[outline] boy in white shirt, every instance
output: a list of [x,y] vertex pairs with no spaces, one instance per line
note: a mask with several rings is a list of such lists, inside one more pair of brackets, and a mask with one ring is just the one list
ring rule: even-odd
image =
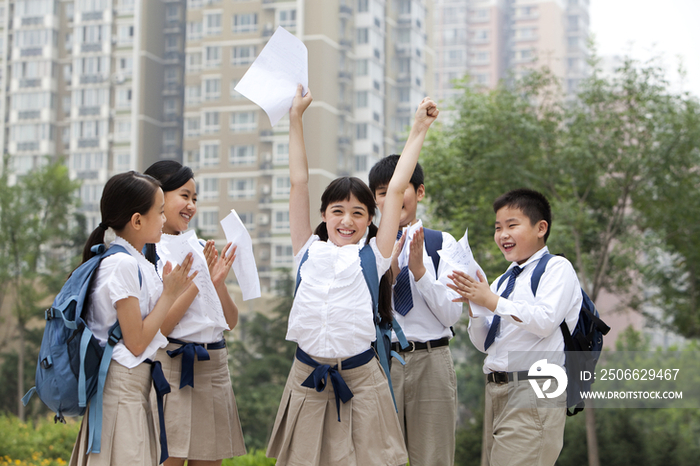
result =
[[[412,466],[441,466],[454,464],[457,399],[456,377],[449,345],[452,334],[451,328],[462,316],[462,303],[452,301],[454,295],[447,287],[451,270],[445,260],[436,265],[437,249],[446,249],[456,241],[449,233],[419,228],[413,236],[405,263],[397,257],[403,248],[405,236],[396,241],[392,262],[392,273],[394,280],[392,295],[393,316],[401,327],[409,343],[407,349],[401,349],[394,335],[393,349],[406,361],[405,366],[394,360],[391,367],[391,378],[400,422]],[[422,168],[418,162],[405,193],[399,226],[401,230],[417,223],[417,205],[425,195],[424,176]],[[369,184],[382,213],[387,187],[399,159],[399,155],[389,155],[375,164],[369,174]]]
[[[564,320],[572,332],[577,322],[582,300],[579,282],[572,266],[564,257],[556,256],[549,261],[534,297],[531,287],[531,277],[534,269],[543,255],[548,253],[546,243],[551,227],[551,207],[543,194],[527,189],[517,189],[498,197],[493,205],[496,216],[494,239],[506,259],[513,262],[504,275],[506,279],[496,279],[490,287],[479,273],[479,282],[461,272],[454,272],[450,286],[461,295],[460,301],[469,301],[490,311],[489,315],[477,315],[470,310],[469,335],[476,348],[487,354],[482,371],[487,375],[484,426],[484,450],[482,454],[482,465],[553,466],[561,452],[567,407],[539,401],[528,377],[529,368],[545,354],[550,356],[549,364],[564,365],[564,340],[559,326]],[[522,409],[524,399],[532,409]],[[538,383],[541,387],[545,379],[539,379]]]

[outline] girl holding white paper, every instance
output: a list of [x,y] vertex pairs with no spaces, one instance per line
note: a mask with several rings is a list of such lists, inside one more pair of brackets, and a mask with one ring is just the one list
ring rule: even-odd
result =
[[388,382],[371,346],[376,337],[372,298],[362,270],[361,258],[373,258],[378,280],[389,267],[401,215],[404,194],[415,167],[427,130],[438,115],[437,106],[428,97],[420,103],[404,150],[389,184],[379,227],[373,224],[376,207],[374,195],[366,184],[357,178],[343,177],[332,181],[321,197],[321,223],[313,232],[310,218],[309,173],[303,134],[302,115],[313,99],[310,93],[303,97],[300,84],[290,111],[289,154],[290,180],[290,230],[296,268],[301,279],[289,317],[287,339],[298,344],[296,357],[287,380],[267,451],[268,456],[277,458],[277,465],[396,465],[406,463],[408,457]]
[[166,218],[160,243],[147,246],[146,257],[155,264],[159,272],[166,261],[177,262],[174,257],[189,249],[194,258],[193,268],[201,267],[200,279],[192,283],[171,308],[161,328],[162,333],[168,337],[169,345],[158,352],[157,359],[161,361],[165,375],[172,388],[165,401],[165,420],[170,458],[164,464],[168,466],[184,465],[186,459],[191,466],[221,465],[222,459],[245,454],[244,442],[228,368],[226,344],[223,332],[234,328],[238,321],[238,309],[224,283],[234,261],[236,247],[229,242],[218,255],[212,240],[203,245],[192,232],[183,235],[196,211],[197,194],[192,170],[175,161],[158,161],[144,172],[160,181],[165,195],[165,212]]

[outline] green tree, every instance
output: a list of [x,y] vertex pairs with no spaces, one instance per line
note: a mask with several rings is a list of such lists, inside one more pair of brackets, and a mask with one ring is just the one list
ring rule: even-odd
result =
[[[638,310],[646,295],[633,287],[641,276],[657,277],[658,304],[662,305],[676,326],[685,325],[700,332],[700,319],[697,312],[699,294],[697,264],[700,206],[700,170],[700,110],[696,99],[670,91],[661,68],[653,62],[642,64],[628,58],[611,77],[603,74],[594,58],[592,74],[574,100],[565,98],[552,74],[546,70],[531,73],[510,87],[503,85],[487,93],[467,87],[456,103],[454,120],[434,130],[425,149],[424,167],[430,175],[426,183],[433,212],[447,222],[450,232],[460,235],[468,225],[470,242],[477,259],[492,280],[508,266],[492,240],[494,215],[490,205],[497,196],[513,188],[527,187],[541,191],[550,199],[553,212],[552,232],[548,245],[553,252],[565,254],[576,268],[582,286],[594,301],[603,289],[625,298],[627,305]],[[586,410],[590,465],[598,465],[594,410]],[[659,264],[667,263],[670,256],[675,262],[660,275]],[[644,248],[654,240],[653,248]]]
[[234,343],[232,350],[232,382],[236,398],[246,445],[250,449],[265,449],[268,441],[282,395],[287,376],[294,358],[295,344],[285,340],[288,318],[293,302],[294,279],[288,270],[277,291],[279,298],[278,303],[268,316],[257,312],[249,322],[244,323],[241,329],[243,336],[241,340]]
[[50,162],[21,177],[10,176],[9,157],[5,156],[0,183],[0,306],[9,295],[12,302],[12,315],[16,323],[12,337],[16,340],[17,352],[17,415],[24,420],[24,408],[19,400],[25,391],[25,382],[32,374],[25,374],[28,324],[32,319],[41,316],[42,307],[38,304],[51,294],[56,283],[55,274],[59,274],[65,280],[65,273],[70,269],[63,259],[67,255],[71,257],[70,251],[76,234],[72,228],[71,215],[78,202],[76,194],[79,183],[70,180],[67,167],[60,161]]

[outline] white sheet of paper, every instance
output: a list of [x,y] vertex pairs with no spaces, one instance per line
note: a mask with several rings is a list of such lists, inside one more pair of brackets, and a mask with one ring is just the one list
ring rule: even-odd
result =
[[308,50],[302,41],[279,26],[266,45],[234,89],[261,107],[268,116],[273,127],[291,108],[298,84],[302,84],[304,96],[308,90]]
[[403,247],[398,259],[400,269],[408,265],[410,250],[410,242],[413,238],[418,229],[422,227],[422,220],[419,219],[415,224],[407,226],[403,230],[402,236],[406,236],[406,240],[404,242]]
[[232,266],[242,292],[243,300],[245,301],[260,297],[261,295],[259,278],[252,247],[252,241],[248,232],[243,223],[234,209],[232,209],[230,214],[222,220],[220,222],[225,234],[227,241],[237,247],[236,252],[236,258]]
[[217,294],[211,279],[205,256],[201,246],[194,230],[191,230],[178,236],[168,237],[168,241],[162,241],[159,245],[168,255],[172,259],[176,260],[178,264],[182,262],[187,254],[193,252],[193,260],[191,272],[197,271],[198,273],[193,281],[201,293],[199,295],[206,303],[207,309],[219,314],[224,314],[219,299],[216,299]]
[[[474,258],[468,242],[468,227],[464,235],[459,241],[448,248],[437,252],[442,259],[446,260],[455,270],[460,270],[476,280],[478,280],[477,271],[481,272],[482,275],[486,281],[486,275]],[[469,305],[473,315],[478,317],[483,316],[493,316],[494,313],[483,307],[473,303],[470,300]]]

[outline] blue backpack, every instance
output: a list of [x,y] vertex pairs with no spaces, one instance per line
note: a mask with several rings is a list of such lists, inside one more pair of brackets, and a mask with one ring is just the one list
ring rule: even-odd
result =
[[[583,300],[574,332],[570,332],[566,322],[559,324],[564,339],[566,359],[565,363],[568,382],[567,388],[567,415],[572,416],[584,409],[584,401],[580,392],[590,392],[593,380],[581,380],[580,373],[585,370],[593,373],[603,347],[603,336],[609,332],[610,328],[600,317],[595,305],[582,288],[581,291]],[[550,254],[544,254],[536,266],[531,277],[531,287],[533,296],[536,296],[538,286],[547,264],[554,256]],[[498,283],[499,288],[507,276],[503,276]],[[568,409],[574,407],[573,413]]]
[[[87,404],[91,404],[89,415],[89,452],[100,453],[102,414],[102,398],[104,385],[114,346],[122,338],[118,321],[113,324],[109,332],[108,344],[103,348],[86,325],[87,302],[95,273],[103,259],[117,253],[130,254],[124,247],[115,244],[106,250],[103,243],[92,247],[94,256],[74,270],[45,314],[46,323],[38,359],[35,382],[36,386],[31,388],[22,399],[25,407],[33,394],[37,393],[42,402],[56,413],[53,421],[65,423],[65,416],[73,417],[84,415]],[[142,284],[142,277],[139,269],[139,283]]]
[[[396,406],[390,372],[391,358],[396,357],[402,364],[406,364],[401,357],[396,352],[391,349],[391,343],[392,329],[396,334],[402,348],[407,348],[408,344],[407,340],[398,322],[394,319],[390,322],[383,321],[380,317],[378,308],[379,294],[379,287],[380,277],[378,276],[375,257],[370,245],[368,244],[360,249],[360,261],[363,275],[370,292],[372,298],[374,315],[374,320],[376,331],[376,339],[374,344],[374,348],[381,366],[387,377],[390,390]],[[295,294],[301,282],[300,268],[308,258],[309,253],[308,248],[300,262],[296,279]]]

